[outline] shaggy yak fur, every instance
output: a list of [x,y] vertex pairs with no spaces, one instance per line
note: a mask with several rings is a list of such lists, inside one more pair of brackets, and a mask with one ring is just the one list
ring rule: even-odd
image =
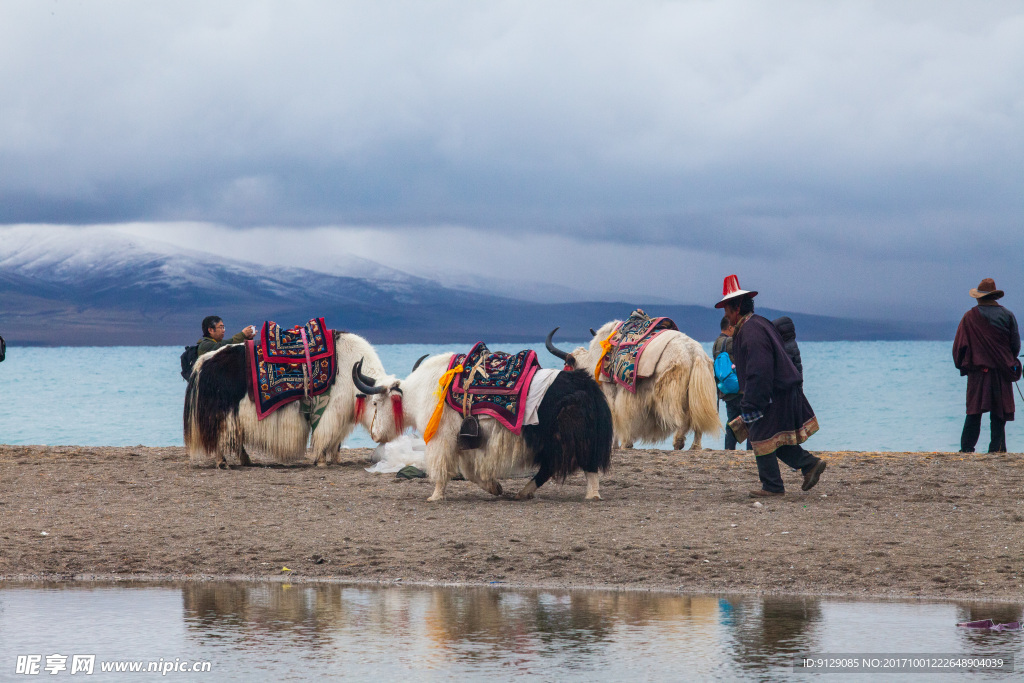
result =
[[[637,442],[656,443],[674,434],[673,448],[680,451],[684,446],[687,433],[692,430],[695,434],[690,450],[701,450],[703,433],[718,434],[722,429],[717,406],[717,392],[712,361],[698,342],[679,331],[667,330],[660,334],[670,336],[652,376],[638,379],[635,394],[614,382],[599,382],[612,411],[616,439],[627,449]],[[550,334],[547,346],[551,352],[572,367],[586,369],[593,378],[602,351],[601,343],[621,321],[610,321],[595,332],[589,347],[577,347],[570,355],[553,348]]]
[[[310,426],[297,401],[283,406],[261,421],[247,389],[248,369],[244,344],[224,346],[199,358],[189,379],[183,414],[184,440],[192,465],[228,466],[228,455],[239,465],[251,465],[246,448],[257,449],[276,463],[289,464],[303,460],[310,440]],[[353,365],[362,358],[363,374],[387,394],[390,390],[385,384],[398,381],[387,375],[374,349],[365,339],[351,333],[335,332],[337,375],[328,392],[319,397],[328,401],[317,428],[311,435],[316,464],[323,466],[337,460],[339,446],[358,423],[370,429],[367,415],[356,415],[358,393],[349,374]]]
[[[524,426],[521,435],[516,435],[488,417],[480,417],[480,428],[484,441],[479,449],[459,451],[457,442],[463,415],[445,405],[437,432],[425,448],[428,472],[436,487],[430,501],[444,500],[446,486],[453,476],[460,474],[495,496],[504,493],[498,479],[524,469],[539,468],[537,475],[517,494],[516,499],[527,499],[551,477],[560,481],[581,469],[587,478],[587,499],[599,499],[599,473],[607,470],[610,465],[612,438],[612,414],[598,385],[585,371],[563,371],[553,380],[538,409],[539,424]],[[453,354],[442,354],[428,359],[399,384],[405,395],[406,423],[423,432],[437,404],[436,390]],[[387,413],[393,404],[375,395],[368,412],[384,411],[376,420],[377,424],[389,426],[395,422]],[[389,441],[397,436],[393,429],[380,435],[379,442]]]

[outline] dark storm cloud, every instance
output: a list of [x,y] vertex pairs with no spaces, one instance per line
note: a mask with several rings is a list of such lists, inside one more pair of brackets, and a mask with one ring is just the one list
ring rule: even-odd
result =
[[1018,2],[723,2],[248,3],[5,2],[0,15],[0,222],[92,223],[198,221],[240,227],[366,226],[383,231],[457,225],[471,232],[602,242],[619,249],[657,245],[759,263],[848,262],[850,276],[895,258],[918,275],[951,265],[1013,269],[1012,254],[1024,252],[1024,194],[1020,190],[1024,151],[1024,9]]

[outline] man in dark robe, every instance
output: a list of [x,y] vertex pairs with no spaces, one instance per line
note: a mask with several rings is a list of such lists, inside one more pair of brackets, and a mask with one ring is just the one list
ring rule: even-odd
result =
[[742,393],[741,416],[729,424],[740,441],[746,432],[755,455],[762,488],[751,492],[751,496],[757,498],[783,495],[785,490],[777,460],[803,472],[802,490],[807,491],[815,486],[826,467],[826,461],[807,452],[800,445],[819,429],[816,417],[802,390],[802,376],[787,353],[780,334],[770,321],[754,313],[753,298],[758,294],[740,289],[737,276],[731,275],[725,281],[722,300],[715,306],[723,309],[735,328],[733,335],[733,358]]
[[993,279],[987,278],[968,293],[977,300],[977,305],[964,315],[957,330],[953,347],[953,357],[956,368],[968,378],[966,397],[966,418],[961,438],[961,452],[969,453],[974,451],[979,438],[983,413],[990,412],[990,436],[989,453],[1006,452],[1005,423],[1014,419],[1015,409],[1012,384],[1021,378],[1021,364],[1017,357],[1021,349],[1019,329],[1014,315],[996,301],[1005,294],[996,288]]

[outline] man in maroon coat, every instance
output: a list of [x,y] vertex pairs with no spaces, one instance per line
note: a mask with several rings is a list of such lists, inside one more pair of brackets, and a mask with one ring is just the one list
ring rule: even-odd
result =
[[782,496],[785,490],[779,467],[778,460],[803,473],[802,490],[806,491],[815,486],[826,467],[826,461],[811,454],[799,446],[818,430],[818,424],[812,408],[803,393],[803,379],[786,350],[781,335],[770,321],[754,313],[753,298],[758,294],[740,289],[736,274],[725,279],[722,299],[715,307],[725,309],[725,315],[734,326],[733,343],[733,359],[742,394],[740,406],[741,415],[729,424],[739,442],[748,436],[755,455],[762,488],[749,493],[754,498]]
[[1013,420],[1015,408],[1011,384],[1021,378],[1021,363],[1017,358],[1022,346],[1015,315],[996,301],[1005,294],[996,288],[993,279],[987,278],[968,293],[977,300],[977,305],[964,315],[957,330],[953,348],[953,357],[956,368],[968,378],[966,400],[966,418],[961,439],[961,452],[974,452],[980,433],[982,414],[989,411],[991,436],[988,453],[1006,452],[1005,423]]

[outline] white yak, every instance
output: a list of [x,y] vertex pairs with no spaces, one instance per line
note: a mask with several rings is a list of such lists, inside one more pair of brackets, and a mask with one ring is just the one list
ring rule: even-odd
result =
[[[627,449],[637,442],[656,443],[674,434],[673,449],[683,449],[687,433],[692,430],[695,435],[690,450],[701,450],[702,434],[719,434],[722,428],[717,407],[717,392],[712,361],[699,343],[678,330],[664,330],[646,347],[639,361],[636,394],[615,382],[599,382],[611,408],[616,439]],[[549,351],[572,367],[586,369],[593,377],[602,354],[602,343],[622,321],[615,320],[607,323],[596,331],[588,347],[578,347],[569,354],[554,347],[552,339],[557,328],[547,335],[546,345]]]
[[[600,500],[599,474],[609,468],[612,436],[612,419],[606,402],[596,382],[583,371],[557,371],[542,395],[538,393],[537,424],[524,424],[521,434],[515,434],[492,418],[484,417],[479,420],[482,442],[477,448],[459,450],[459,433],[464,417],[446,404],[442,405],[436,429],[426,446],[426,458],[429,475],[435,486],[429,501],[444,500],[448,481],[459,473],[493,495],[500,496],[503,492],[499,479],[526,468],[538,467],[537,475],[515,496],[518,501],[533,498],[534,492],[550,478],[561,480],[580,469],[586,474],[586,500]],[[410,375],[394,385],[360,386],[358,363],[353,369],[353,379],[360,390],[372,396],[366,410],[372,414],[371,438],[380,443],[388,442],[401,434],[394,425],[404,423],[425,433],[438,406],[438,382],[445,376],[453,354],[448,353],[419,359]],[[386,397],[395,392],[404,392],[405,419],[396,419],[399,405]]]
[[[337,461],[339,446],[359,423],[370,432],[372,416],[358,409],[362,402],[348,370],[362,359],[363,382],[368,385],[385,384],[389,386],[397,380],[387,374],[375,350],[365,339],[352,333],[335,332],[336,377],[330,389],[319,397],[318,407],[325,408],[315,430],[311,430],[310,423],[297,401],[284,405],[262,420],[258,420],[256,407],[247,390],[247,375],[249,371],[244,344],[229,345],[203,355],[195,364],[189,381],[184,408],[184,441],[192,465],[228,466],[227,455],[240,465],[251,465],[246,448],[259,449],[279,464],[296,463],[304,458],[307,446],[311,442],[315,463],[321,467]],[[400,392],[393,397],[400,401]]]

